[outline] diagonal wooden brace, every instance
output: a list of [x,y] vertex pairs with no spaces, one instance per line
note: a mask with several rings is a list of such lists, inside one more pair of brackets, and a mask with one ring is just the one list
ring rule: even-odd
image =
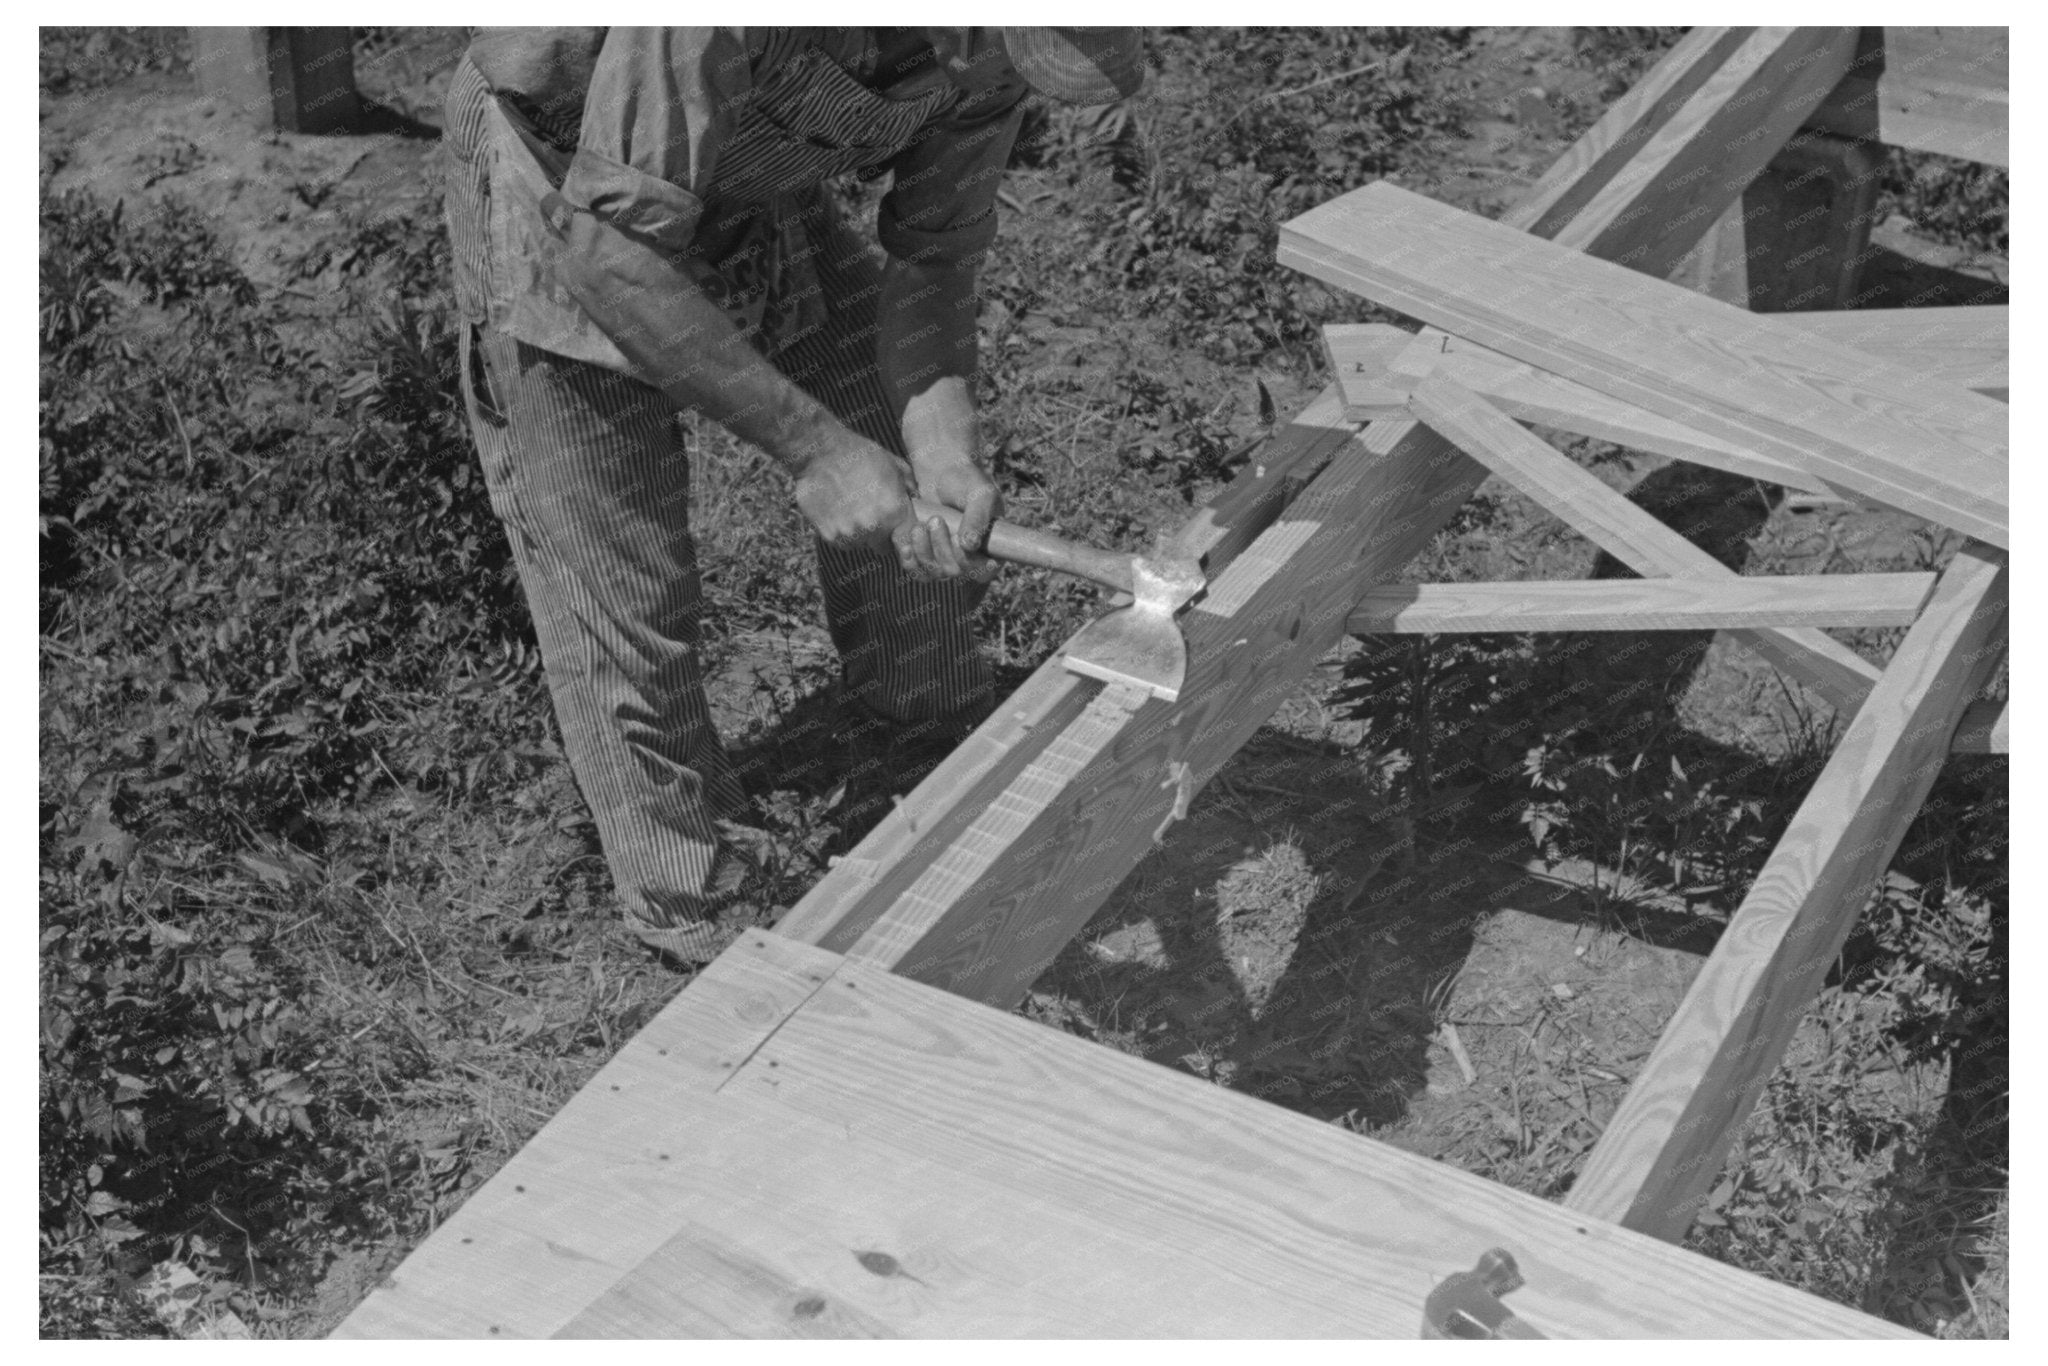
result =
[[[1464,387],[1438,373],[1414,383],[1409,408],[1422,421],[1451,440],[1624,563],[1648,577],[1675,576],[1714,580],[1739,576]],[[1879,675],[1878,668],[1816,628],[1766,628],[1732,631],[1731,635],[1816,690],[1844,713],[1854,713]]]

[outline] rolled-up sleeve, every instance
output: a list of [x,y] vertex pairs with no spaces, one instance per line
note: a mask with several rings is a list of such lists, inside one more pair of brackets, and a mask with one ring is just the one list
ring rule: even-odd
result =
[[952,266],[977,262],[989,251],[997,231],[996,197],[1021,121],[1025,85],[1013,75],[967,92],[952,109],[928,126],[917,141],[892,161],[893,183],[878,209],[877,232],[880,244],[894,258],[921,265]]
[[716,169],[717,151],[737,102],[744,97],[752,78],[743,31],[729,28],[614,27],[608,31],[592,72],[578,144],[560,193],[567,205],[671,255],[681,253],[693,240]]

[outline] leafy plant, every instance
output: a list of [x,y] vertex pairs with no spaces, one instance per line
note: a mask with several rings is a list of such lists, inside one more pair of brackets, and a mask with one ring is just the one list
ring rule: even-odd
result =
[[1605,107],[1634,86],[1640,78],[1687,30],[1682,26],[1582,26],[1571,29],[1571,41],[1581,65],[1591,69],[1600,78],[1599,103]]
[[1911,220],[1917,229],[1946,244],[2005,255],[2009,250],[2009,170],[1932,154],[1893,148],[1889,152],[1880,187],[1878,214],[1880,219],[1889,214],[1900,214]]
[[377,783],[483,798],[556,761],[528,630],[455,403],[455,333],[438,278],[446,263],[430,204],[409,228],[369,227],[357,287],[381,293],[391,271],[409,283],[400,301],[314,346],[290,340],[198,211],[174,199],[147,214],[73,194],[46,199],[41,209],[39,491],[44,533],[41,796],[42,1209],[49,1256],[130,1269],[169,1255],[262,1262],[364,1199],[381,1158],[372,1104],[337,1065],[336,1032],[297,940],[310,917],[362,918],[367,871],[359,856],[334,862],[335,800],[360,801]]
[[1379,747],[1396,747],[1404,756],[1410,801],[1423,803],[1443,781],[1474,780],[1492,768],[1502,741],[1499,711],[1512,694],[1513,675],[1525,672],[1532,650],[1526,638],[1511,635],[1377,637],[1346,663],[1344,683],[1331,699],[1351,717],[1369,722],[1371,740]]

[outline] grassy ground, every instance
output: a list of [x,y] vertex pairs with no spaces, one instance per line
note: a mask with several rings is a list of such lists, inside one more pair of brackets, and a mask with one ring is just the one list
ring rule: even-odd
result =
[[[357,72],[392,132],[322,139],[249,136],[194,97],[179,30],[42,30],[40,511],[41,1305],[46,1336],[162,1335],[137,1286],[166,1262],[198,1273],[198,1320],[234,1313],[260,1337],[322,1333],[685,982],[630,944],[553,729],[526,616],[461,427],[434,169],[438,96],[460,37],[446,29],[360,30]],[[1667,634],[1588,641],[1510,637],[1349,646],[1278,713],[1036,986],[1033,1017],[1547,1196],[1561,1193],[1827,750],[1828,711],[1730,646]],[[1667,29],[1163,33],[1158,99],[1140,119],[1155,160],[1134,163],[1068,116],[1038,113],[1007,181],[1004,236],[983,285],[987,445],[1017,519],[1135,548],[1227,478],[1255,439],[1321,385],[1316,326],[1373,315],[1272,263],[1274,223],[1379,174],[1483,212],[1504,207],[1670,39]],[[2005,766],[1953,763],[1748,1129],[1692,1245],[1712,1255],[1932,1332],[2001,1336],[2005,1301]],[[802,526],[761,457],[707,428],[693,466],[719,716],[757,806],[752,873],[765,900],[791,902],[937,759],[840,729]],[[1784,510],[1772,489],[1692,479],[1635,453],[1559,437],[1568,453],[1748,573],[1939,566],[1953,542],[1910,518]],[[1896,166],[1874,274],[1903,298],[2002,299],[2003,181],[1918,160]],[[1511,490],[1489,483],[1407,576],[1464,580],[1610,573],[1590,546]],[[983,610],[983,637],[1002,670],[1029,669],[1093,611],[1094,594],[1036,573],[1007,573]],[[1898,632],[1844,637],[1881,660]]]

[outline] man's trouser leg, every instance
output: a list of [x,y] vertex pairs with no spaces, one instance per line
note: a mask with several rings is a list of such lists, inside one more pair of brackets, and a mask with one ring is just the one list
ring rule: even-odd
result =
[[[976,725],[992,703],[993,684],[988,665],[975,647],[970,620],[985,587],[959,580],[922,581],[907,575],[891,550],[839,549],[817,542],[828,625],[843,666],[847,698],[869,712],[907,725],[906,732],[947,739]],[[899,456],[907,456],[896,412],[888,402],[876,363],[880,267],[868,243],[820,202],[817,208],[816,253],[811,259],[830,322],[777,353],[774,364],[851,428]]]
[[494,508],[505,524],[536,630],[567,755],[598,829],[628,923],[649,943],[689,960],[706,960],[721,946],[712,887],[718,847],[714,818],[743,812],[744,798],[708,713],[699,659],[700,582],[687,522],[688,460],[673,408],[657,391],[602,368],[551,355],[484,328],[465,330],[462,383]]

